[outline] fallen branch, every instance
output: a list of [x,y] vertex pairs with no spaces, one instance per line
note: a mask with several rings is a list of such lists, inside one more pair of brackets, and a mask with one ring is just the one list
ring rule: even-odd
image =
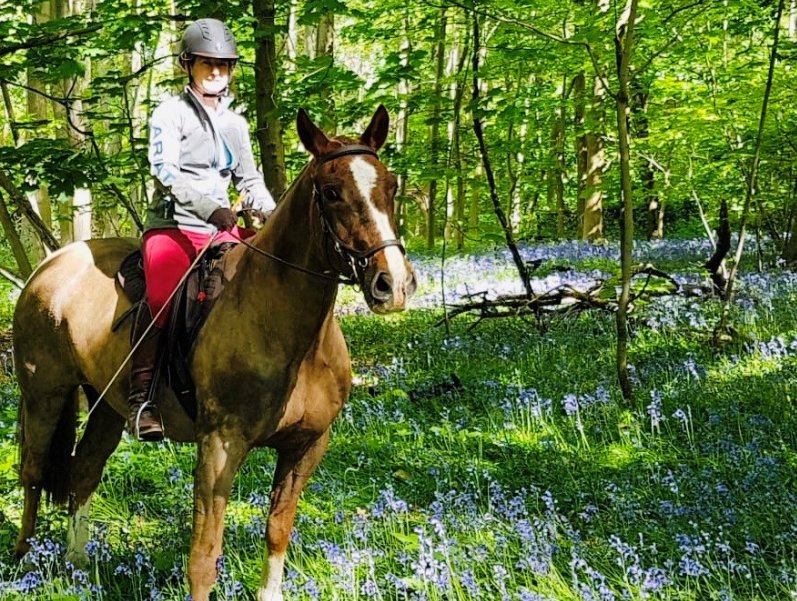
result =
[[[522,295],[504,295],[488,300],[486,291],[470,294],[467,302],[449,305],[449,319],[465,313],[473,313],[478,316],[478,320],[508,317],[538,317],[568,312],[598,309],[612,313],[616,312],[619,301],[615,292],[610,297],[604,292],[615,286],[613,279],[596,281],[594,285],[584,290],[577,289],[568,284],[561,285],[542,293],[530,296]],[[649,264],[643,264],[632,269],[632,277],[647,276],[638,291],[630,295],[629,306],[639,299],[679,294],[698,296],[711,293],[712,286],[682,286],[670,275]],[[652,278],[659,278],[668,282],[668,288],[660,290],[650,290],[649,286]]]

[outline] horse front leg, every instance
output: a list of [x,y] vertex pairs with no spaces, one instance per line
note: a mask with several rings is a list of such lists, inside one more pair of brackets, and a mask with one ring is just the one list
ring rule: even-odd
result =
[[193,601],[207,601],[217,577],[217,561],[222,553],[222,544],[225,510],[235,474],[248,453],[249,448],[242,443],[243,436],[237,433],[226,433],[212,432],[199,438],[197,464],[194,476],[194,512],[193,531],[188,566],[188,578],[191,597]]
[[301,492],[323,457],[329,442],[329,429],[308,446],[301,449],[279,451],[271,493],[271,501],[266,532],[267,554],[263,569],[257,601],[283,601],[281,588],[285,558],[292,530],[298,502]]

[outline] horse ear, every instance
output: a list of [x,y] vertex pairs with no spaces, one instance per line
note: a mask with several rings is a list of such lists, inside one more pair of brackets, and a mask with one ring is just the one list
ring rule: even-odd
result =
[[380,104],[373,116],[370,123],[360,138],[361,143],[377,150],[383,145],[388,135],[389,123],[389,116],[385,106]]
[[300,107],[297,117],[297,131],[300,139],[304,147],[316,158],[326,153],[330,143],[329,138],[325,135],[323,131],[314,124],[304,109]]

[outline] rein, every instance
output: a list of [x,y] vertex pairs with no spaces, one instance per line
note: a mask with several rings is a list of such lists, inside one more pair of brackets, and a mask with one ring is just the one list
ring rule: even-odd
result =
[[257,247],[230,231],[229,234],[245,246],[259,254],[299,271],[324,279],[348,285],[352,285],[356,284],[356,280],[354,276],[350,277],[342,277],[341,275],[333,276],[326,273],[317,272],[296,264],[290,262],[278,256]]
[[[322,225],[322,232],[332,238],[334,250],[351,269],[351,275],[347,277],[339,273],[334,277],[327,273],[317,272],[290,262],[255,246],[234,234],[233,236],[251,250],[298,271],[324,279],[334,281],[348,285],[355,285],[363,270],[372,256],[383,249],[393,246],[398,247],[402,254],[406,255],[406,251],[399,239],[389,239],[363,251],[358,251],[346,243],[338,236],[333,227],[322,201],[322,196],[317,184],[313,181],[313,200],[318,208]],[[316,160],[317,166],[342,157],[354,155],[371,155],[378,159],[378,154],[370,146],[355,144],[349,144],[336,149]]]

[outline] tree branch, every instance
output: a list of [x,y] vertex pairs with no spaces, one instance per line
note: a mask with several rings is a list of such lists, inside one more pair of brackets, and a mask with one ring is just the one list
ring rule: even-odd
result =
[[14,184],[5,172],[0,168],[0,185],[9,195],[11,199],[18,207],[29,221],[42,242],[50,251],[56,251],[59,247],[59,243],[25,196]]
[[25,280],[17,274],[10,270],[0,266],[0,275],[11,283],[16,287],[21,290],[24,286]]
[[99,23],[88,26],[53,34],[37,36],[24,41],[6,45],[0,45],[0,56],[4,56],[21,50],[25,50],[49,45],[69,37],[78,36],[85,36],[96,32],[104,26]]
[[455,0],[443,0],[444,3],[459,7],[466,11],[493,19],[499,22],[523,29],[532,33],[539,37],[565,45],[583,48],[587,53],[593,66],[595,72],[607,94],[612,97],[616,96],[611,90],[599,66],[598,60],[591,47],[587,42],[569,39],[545,31],[533,25],[526,23],[515,18],[508,17],[471,6]]
[[479,148],[489,187],[494,212],[503,230],[507,244],[518,271],[527,296],[531,297],[533,293],[527,268],[519,252],[510,227],[502,208],[497,194],[496,185],[483,132],[482,123],[478,113],[480,109],[480,90],[479,73],[480,36],[478,15],[474,10],[473,15],[473,43],[472,62],[473,88],[471,108],[474,133],[478,139]]

